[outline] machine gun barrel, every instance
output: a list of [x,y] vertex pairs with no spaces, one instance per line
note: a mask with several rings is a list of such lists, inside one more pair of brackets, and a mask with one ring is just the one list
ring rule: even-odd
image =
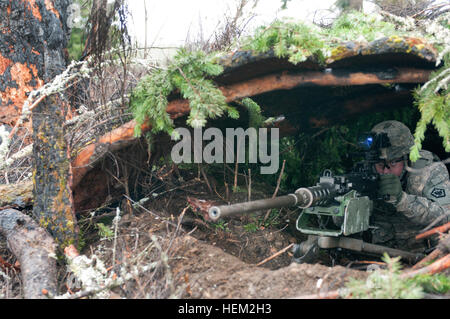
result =
[[227,216],[248,213],[257,211],[277,208],[297,206],[301,208],[307,208],[318,203],[324,202],[334,197],[334,193],[332,185],[326,184],[322,184],[312,187],[298,189],[295,193],[268,199],[264,199],[230,205],[214,206],[209,209],[209,216],[212,221],[216,221],[220,218]]

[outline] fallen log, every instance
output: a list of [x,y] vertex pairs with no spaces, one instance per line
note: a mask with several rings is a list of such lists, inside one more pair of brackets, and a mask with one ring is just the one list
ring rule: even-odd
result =
[[55,295],[57,290],[56,269],[56,261],[55,257],[56,245],[52,237],[34,221],[28,216],[16,210],[10,209],[0,211],[0,233],[6,237],[7,243],[10,250],[18,260],[20,265],[23,283],[24,298],[29,299],[42,299],[47,298],[43,292],[49,292]]
[[23,208],[28,206],[32,206],[33,202],[33,185],[32,181],[28,181],[20,183],[0,185],[0,209],[11,208]]
[[[309,86],[313,85],[326,86],[339,86],[396,83],[423,83],[427,81],[431,72],[430,70],[407,68],[396,68],[395,74],[388,78],[382,78],[376,73],[344,71],[340,71],[336,74],[318,71],[308,71],[295,73],[291,73],[286,71],[259,77],[245,81],[219,87],[225,97],[227,103],[247,97],[254,96],[268,92],[278,90],[287,90],[302,86]],[[96,142],[87,146],[79,152],[76,158],[72,161],[73,179],[73,183],[72,187],[75,188],[84,176],[103,155],[112,148],[119,150],[121,146],[117,143],[123,143],[128,144],[135,140],[134,129],[137,124],[135,120],[132,120],[104,135]],[[171,119],[175,119],[189,114],[190,110],[189,101],[184,99],[179,99],[170,101],[165,111],[170,115]],[[153,127],[148,123],[144,123],[141,127],[142,134],[148,131]]]
[[[219,87],[228,103],[245,97],[257,95],[276,90],[289,90],[304,85],[335,86],[358,85],[389,83],[421,83],[426,82],[430,74],[430,70],[406,68],[397,68],[396,74],[388,79],[380,78],[375,73],[342,71],[338,74],[315,71],[310,71],[294,73],[282,72],[259,77],[249,80]],[[83,148],[71,162],[73,178],[71,184],[73,191],[82,180],[108,152],[118,150],[135,142],[134,130],[137,124],[135,120],[132,120],[98,138],[95,142]],[[175,119],[189,114],[190,110],[189,101],[184,99],[171,100],[166,109],[171,118]],[[150,123],[145,123],[140,126],[143,134],[152,128]],[[13,206],[15,199],[11,197],[12,201],[5,201],[1,206]],[[82,202],[84,198],[78,198],[75,202]],[[27,199],[32,198],[28,195]]]

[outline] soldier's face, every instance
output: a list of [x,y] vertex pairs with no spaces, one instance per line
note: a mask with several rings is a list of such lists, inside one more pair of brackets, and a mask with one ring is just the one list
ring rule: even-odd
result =
[[394,160],[386,162],[387,161],[380,162],[375,164],[375,168],[378,174],[392,174],[397,176],[400,177],[403,171],[404,165],[404,160],[402,159],[396,159],[398,160]]

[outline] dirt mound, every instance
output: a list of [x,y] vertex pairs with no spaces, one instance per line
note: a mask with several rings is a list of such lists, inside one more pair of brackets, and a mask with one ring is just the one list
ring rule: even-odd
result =
[[[181,230],[174,241],[170,261],[170,268],[178,286],[183,288],[178,297],[185,298],[260,298],[270,299],[290,298],[342,288],[350,277],[360,279],[368,277],[366,272],[340,266],[330,267],[320,264],[295,264],[290,248],[268,262],[262,262],[299,240],[291,230],[294,219],[286,212],[273,216],[269,215],[265,223],[262,222],[264,214],[229,218],[218,223],[212,223],[205,220],[204,215],[189,208],[187,196],[196,196],[203,201],[219,202],[217,196],[210,194],[204,183],[199,183],[195,186],[176,191],[169,196],[158,197],[146,205],[146,210],[141,210],[128,227],[130,229],[147,225],[161,237],[168,238],[178,220]],[[231,202],[245,201],[246,194],[237,192],[231,195]],[[155,219],[155,214],[172,221],[169,227],[160,219]],[[268,197],[268,194],[254,192],[252,199]],[[184,211],[183,219],[179,219],[181,210]]]
[[342,288],[349,278],[366,278],[367,273],[338,266],[334,267],[328,267],[317,264],[312,265],[292,263],[288,266],[273,270],[245,263],[240,259],[225,252],[221,249],[200,241],[190,236],[179,238],[178,251],[182,253],[180,262],[174,263],[174,272],[187,274],[187,287],[183,297],[188,298],[261,298],[268,299],[293,298],[305,295]]

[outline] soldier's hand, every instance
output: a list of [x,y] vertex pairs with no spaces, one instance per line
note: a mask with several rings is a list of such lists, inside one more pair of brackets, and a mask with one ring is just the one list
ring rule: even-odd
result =
[[400,201],[402,194],[402,188],[400,180],[396,175],[390,174],[384,174],[379,176],[379,184],[378,193],[380,197],[386,200],[386,201],[395,205]]

